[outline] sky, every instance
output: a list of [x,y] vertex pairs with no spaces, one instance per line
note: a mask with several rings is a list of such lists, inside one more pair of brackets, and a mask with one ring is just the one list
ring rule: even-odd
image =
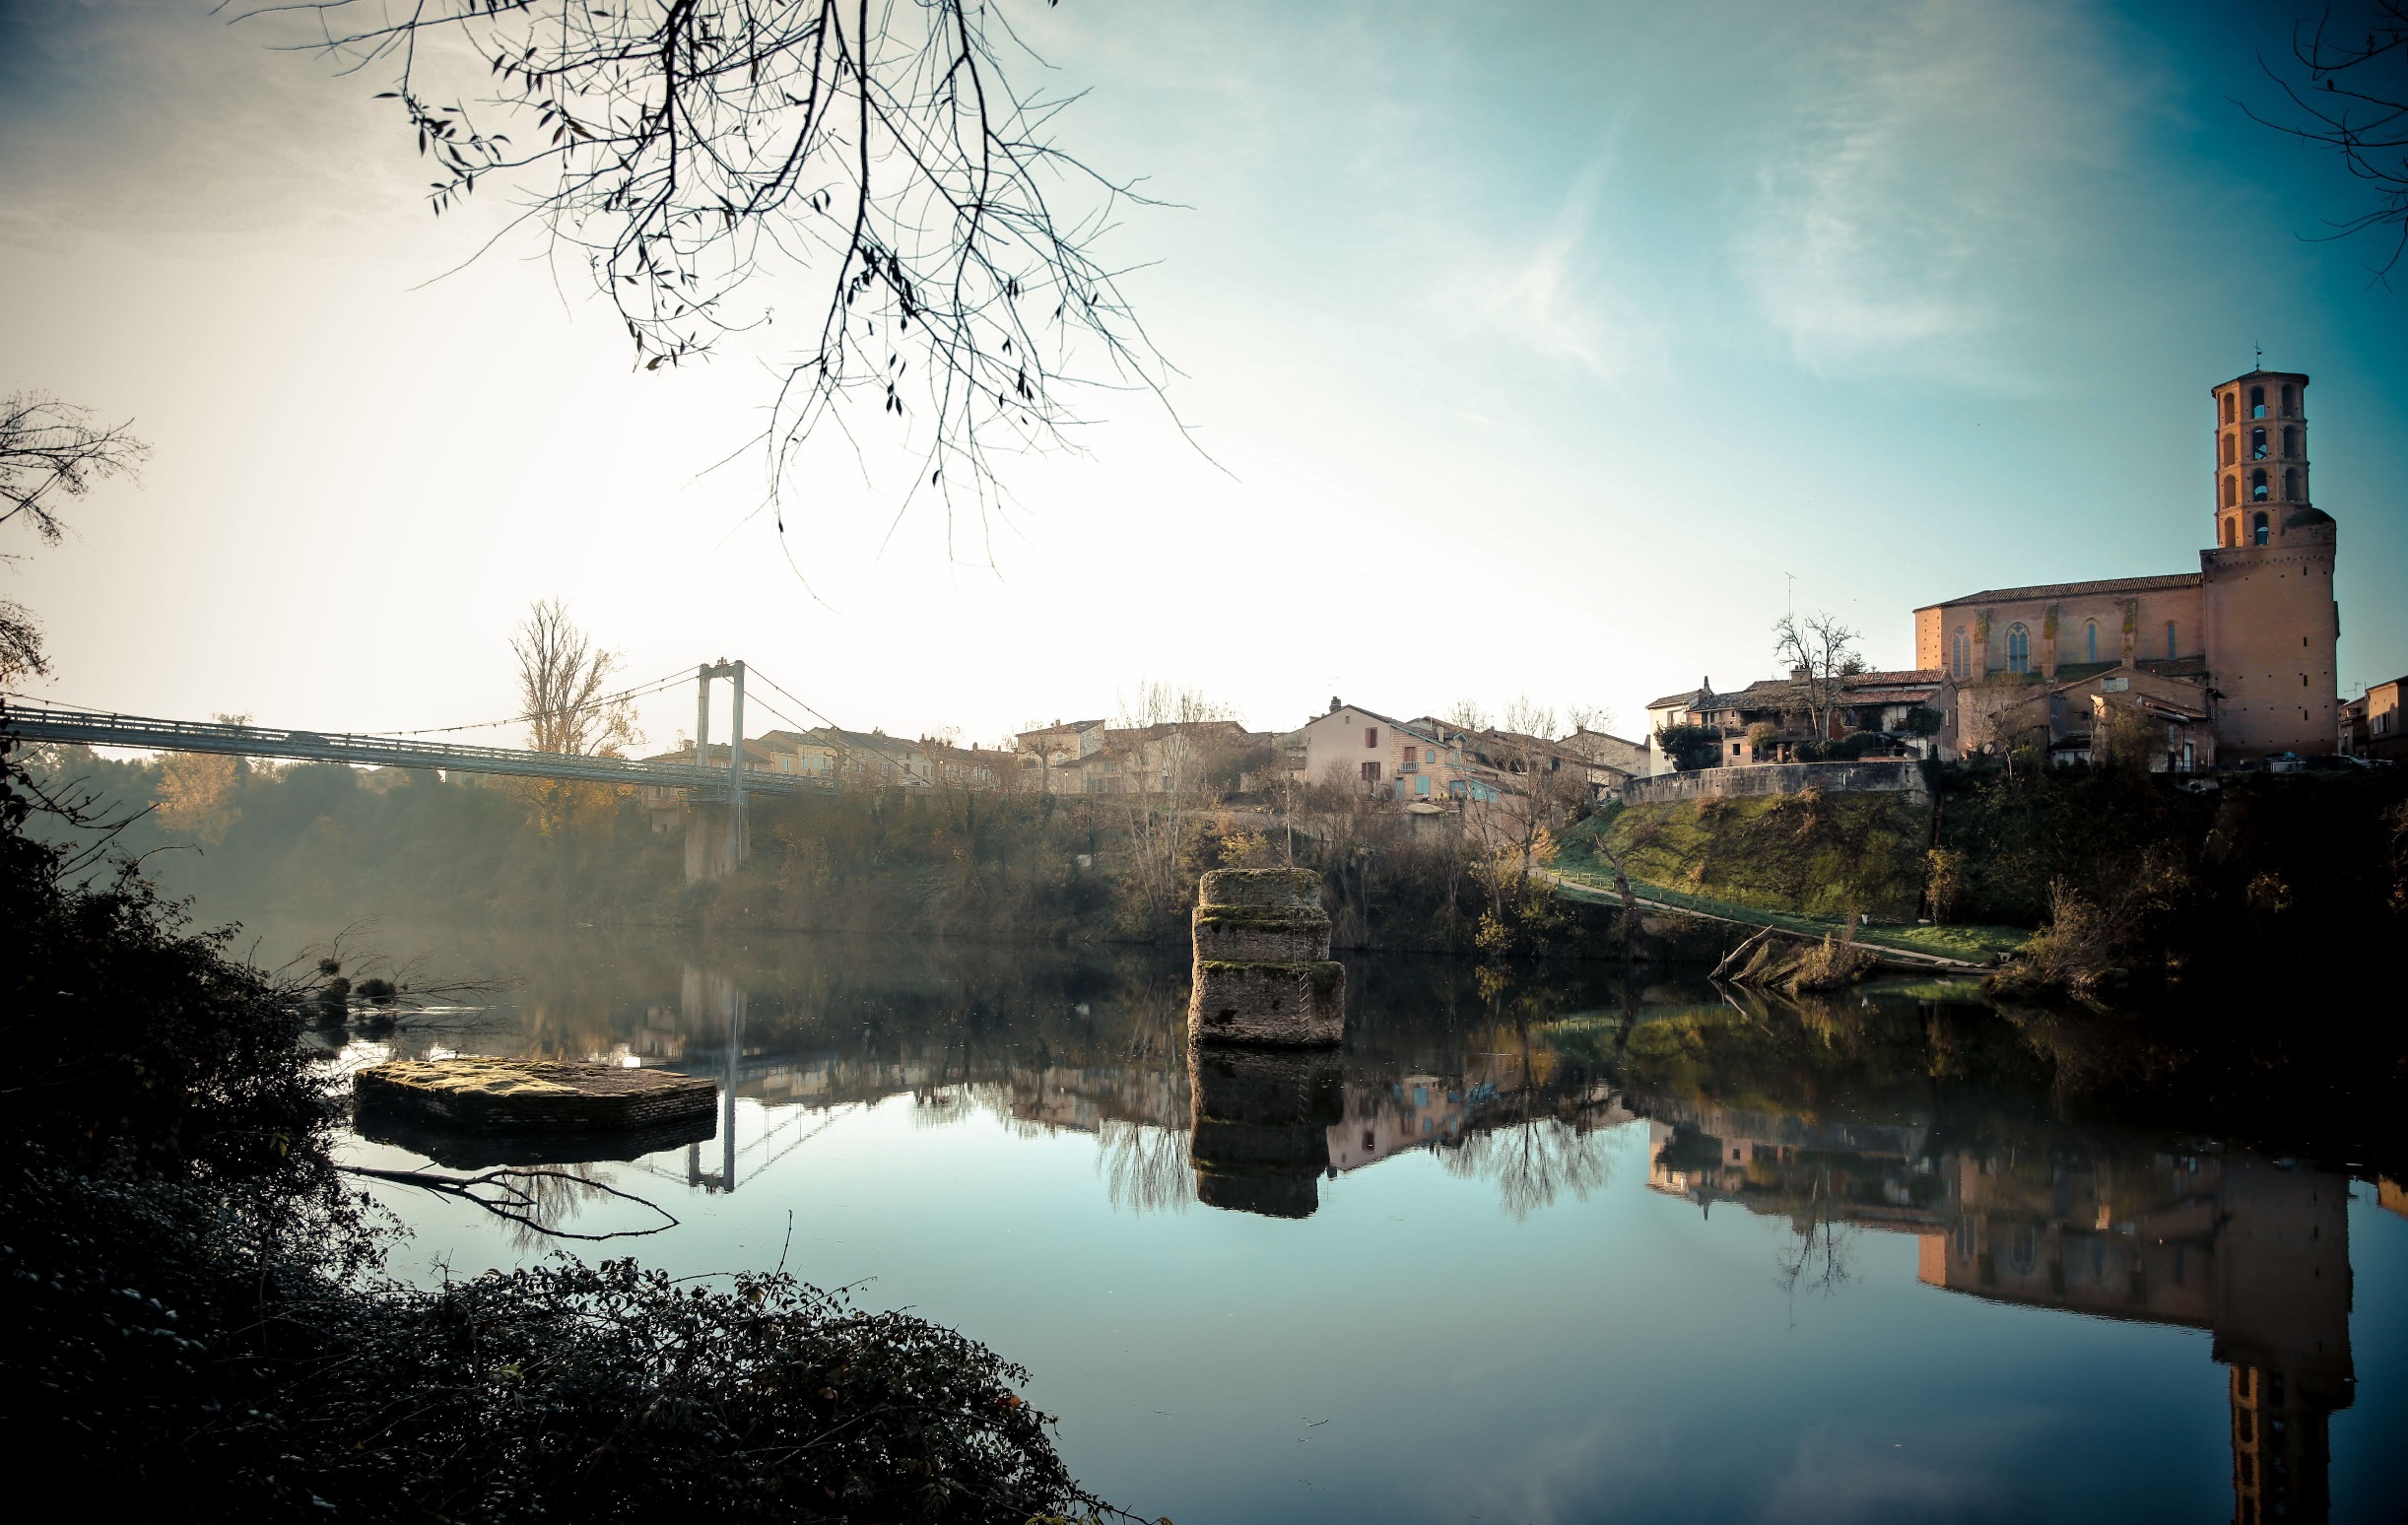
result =
[[[1262,729],[1297,726],[1335,696],[1402,718],[1475,701],[1607,706],[1633,736],[1652,696],[1772,673],[1772,624],[1789,609],[1844,619],[1875,666],[1910,666],[1912,608],[1990,586],[2192,570],[2212,538],[2209,387],[2255,365],[2307,371],[2316,504],[2338,519],[2344,696],[2408,669],[2408,279],[2375,281],[2376,242],[2320,237],[2363,204],[2340,166],[2248,120],[2291,27],[2282,3],[1528,4],[1011,4],[1029,81],[1079,98],[1054,124],[1059,145],[1161,202],[1123,210],[1103,248],[1175,375],[1170,406],[1107,396],[1072,451],[1008,462],[1009,512],[955,526],[925,498],[897,513],[901,440],[867,430],[862,461],[822,449],[790,487],[782,545],[754,450],[778,351],[765,336],[679,370],[637,371],[618,323],[526,233],[471,259],[504,202],[438,219],[382,79],[348,77],[197,0],[0,0],[0,389],[40,388],[131,424],[154,449],[139,485],[107,484],[72,503],[70,542],[43,549],[9,526],[0,590],[44,620],[56,672],[29,693],[127,712],[373,732],[467,724],[514,712],[509,634],[533,601],[559,597],[637,681],[737,657],[842,725],[992,743],[1029,723],[1115,714],[1150,681],[1196,688]],[[693,725],[690,689],[646,700],[641,724],[665,748]]]

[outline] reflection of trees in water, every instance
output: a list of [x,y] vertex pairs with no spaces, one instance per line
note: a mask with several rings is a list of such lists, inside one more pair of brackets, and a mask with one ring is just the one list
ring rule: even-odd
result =
[[557,1247],[558,1241],[547,1232],[562,1227],[575,1217],[582,1204],[603,1196],[599,1167],[593,1163],[573,1162],[542,1166],[543,1174],[515,1178],[512,1185],[524,1195],[523,1211],[530,1224],[509,1221],[508,1239],[513,1249],[524,1252]]
[[1524,1116],[1494,1128],[1475,1126],[1459,1148],[1439,1153],[1447,1172],[1469,1178],[1484,1178],[1495,1182],[1503,1207],[1518,1221],[1553,1204],[1561,1192],[1582,1201],[1611,1182],[1613,1160],[1601,1133],[1552,1116]]
[[1151,1212],[1183,1212],[1193,1199],[1194,1189],[1189,1164],[1189,1132],[1108,1118],[1102,1122],[1099,1133],[1098,1167],[1105,1182],[1112,1207],[1139,1215]]
[[1842,1217],[1846,1205],[1835,1199],[1828,1190],[1827,1173],[1818,1171],[1805,1202],[1792,1214],[1789,1243],[1782,1252],[1777,1283],[1793,1301],[1800,1289],[1829,1297],[1854,1280],[1850,1256],[1860,1229]]

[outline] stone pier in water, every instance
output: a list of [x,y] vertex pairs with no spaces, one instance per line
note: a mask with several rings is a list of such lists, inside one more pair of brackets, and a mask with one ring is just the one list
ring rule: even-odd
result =
[[1320,877],[1308,869],[1218,870],[1203,876],[1193,919],[1194,963],[1189,1023],[1191,1039],[1199,1043],[1300,1047],[1337,1045],[1343,1032],[1344,968],[1329,958],[1330,921],[1319,904]]

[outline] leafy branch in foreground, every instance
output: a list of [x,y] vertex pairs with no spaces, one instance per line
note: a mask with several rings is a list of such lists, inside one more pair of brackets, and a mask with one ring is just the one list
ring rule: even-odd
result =
[[[430,195],[438,214],[500,176],[529,198],[518,218],[546,228],[556,249],[575,250],[615,305],[645,370],[702,356],[727,336],[769,324],[770,306],[734,300],[750,281],[801,275],[812,293],[808,338],[785,361],[768,434],[774,488],[814,431],[873,402],[919,459],[911,491],[938,491],[952,522],[957,492],[968,493],[982,525],[999,502],[996,454],[1062,444],[1077,422],[1063,391],[1078,382],[1162,392],[1166,369],[1097,252],[1116,206],[1139,198],[1055,146],[1048,131],[1068,99],[1018,92],[1004,74],[999,37],[1039,67],[996,5],[968,0],[701,0],[625,4],[578,0],[434,0],[401,9],[362,0],[298,0],[242,14],[307,12],[321,31],[308,46],[355,70],[385,72],[422,154],[437,170]],[[493,94],[471,103],[449,76],[481,65]],[[1056,212],[1054,195],[1075,199],[1076,213]]]

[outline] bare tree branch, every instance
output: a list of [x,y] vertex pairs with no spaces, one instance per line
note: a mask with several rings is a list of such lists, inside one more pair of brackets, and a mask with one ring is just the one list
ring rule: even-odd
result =
[[2338,154],[2351,175],[2370,187],[2372,204],[2362,212],[2331,224],[2333,239],[2375,230],[2390,230],[2388,249],[2374,268],[2378,280],[2388,276],[2408,254],[2408,0],[2360,0],[2339,11],[2328,5],[2314,21],[2295,26],[2292,52],[2299,74],[2286,74],[2261,60],[2261,65],[2284,93],[2294,110],[2290,120],[2271,119],[2243,103],[2242,110],[2261,124]]
[[[950,544],[963,494],[981,531],[1004,502],[996,473],[999,455],[1067,444],[1079,419],[1064,395],[1079,383],[1162,393],[1168,372],[1097,251],[1121,203],[1147,201],[1054,146],[1049,129],[1068,100],[1015,91],[1004,75],[998,38],[1020,46],[997,5],[970,0],[297,0],[242,9],[236,18],[303,14],[318,28],[307,47],[353,71],[381,71],[435,177],[429,196],[438,214],[498,177],[527,197],[520,217],[580,255],[626,325],[637,365],[648,371],[706,355],[726,337],[771,325],[770,302],[738,303],[746,286],[798,275],[810,284],[805,338],[784,363],[767,434],[773,500],[821,425],[854,435],[848,415],[873,402],[918,464],[904,506],[924,488],[945,501]],[[473,57],[492,93],[471,101],[451,75]],[[1079,210],[1058,214],[1052,198],[1067,194]]]
[[137,474],[151,448],[127,432],[130,422],[106,429],[94,427],[92,410],[33,390],[15,392],[0,400],[0,526],[24,516],[44,543],[57,544],[67,527],[58,516],[60,498],[84,495],[96,481]]

